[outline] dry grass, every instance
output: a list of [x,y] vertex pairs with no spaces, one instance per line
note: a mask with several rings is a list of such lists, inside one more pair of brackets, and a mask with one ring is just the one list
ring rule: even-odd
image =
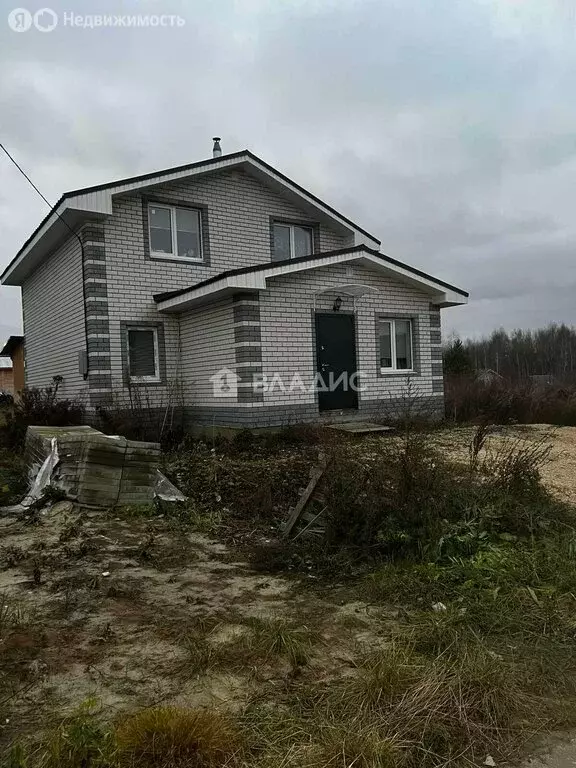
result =
[[242,750],[242,740],[238,731],[229,718],[214,710],[188,709],[169,706],[149,709],[127,718],[120,723],[115,732],[115,739],[118,756],[118,765],[130,768],[217,768],[235,765]]
[[240,646],[244,648],[246,653],[253,657],[268,660],[273,657],[284,657],[295,667],[305,665],[309,660],[314,640],[318,636],[308,627],[283,618],[263,618],[253,617],[244,622],[253,630],[239,639]]

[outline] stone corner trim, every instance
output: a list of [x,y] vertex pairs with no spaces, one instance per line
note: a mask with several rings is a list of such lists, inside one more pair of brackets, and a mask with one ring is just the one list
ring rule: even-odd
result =
[[88,385],[90,393],[90,406],[102,405],[111,401],[112,385],[112,375],[110,349],[110,335],[107,281],[105,235],[104,222],[93,221],[84,225],[79,231],[79,236],[82,242],[83,248],[84,309],[86,320],[88,368]]

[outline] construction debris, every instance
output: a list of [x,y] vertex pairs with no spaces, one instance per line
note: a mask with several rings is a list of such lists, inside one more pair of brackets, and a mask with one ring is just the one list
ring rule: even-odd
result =
[[295,538],[302,534],[305,530],[309,530],[314,523],[320,523],[321,516],[325,510],[323,509],[315,515],[306,512],[307,505],[314,498],[314,494],[328,464],[325,454],[319,451],[319,464],[312,469],[310,479],[308,484],[301,495],[296,505],[291,511],[290,515],[283,528],[282,535],[285,539],[290,535],[295,527],[301,520],[306,524],[305,528],[296,533]]
[[121,436],[108,436],[89,426],[61,427],[31,426],[27,431],[25,447],[31,481],[30,491],[18,507],[22,510],[29,509],[43,498],[48,485],[58,489],[68,498],[80,505],[92,507],[106,507],[151,504],[155,497],[165,501],[185,501],[186,497],[159,471],[160,446],[156,443],[131,441]]

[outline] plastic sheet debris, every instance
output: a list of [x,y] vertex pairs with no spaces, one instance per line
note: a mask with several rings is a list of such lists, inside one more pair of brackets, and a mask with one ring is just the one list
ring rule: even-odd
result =
[[60,460],[58,450],[57,440],[54,436],[51,440],[51,445],[50,452],[44,461],[35,477],[34,478],[29,492],[21,502],[21,506],[27,508],[37,501],[43,496],[44,490],[51,482],[53,474]]
[[154,492],[155,497],[167,502],[183,502],[187,500],[187,497],[179,491],[163,473],[159,470],[157,470],[155,487]]

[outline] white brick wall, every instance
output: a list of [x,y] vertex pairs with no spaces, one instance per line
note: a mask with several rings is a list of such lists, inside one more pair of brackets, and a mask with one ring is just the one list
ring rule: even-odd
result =
[[[308,215],[243,172],[233,171],[207,176],[189,181],[163,185],[146,190],[147,194],[208,206],[210,266],[146,259],[144,251],[142,200],[138,194],[114,199],[113,216],[105,222],[106,257],[112,362],[112,376],[115,387],[119,387],[122,380],[120,336],[120,321],[160,321],[164,323],[166,347],[167,379],[174,379],[178,373],[178,319],[171,315],[160,315],[152,298],[153,294],[185,287],[209,278],[223,271],[249,265],[270,262],[270,217],[313,221]],[[345,247],[352,244],[352,238],[345,238],[321,225],[320,230],[320,246],[323,251]],[[166,392],[164,387],[149,387],[149,395],[159,402],[165,402]]]
[[[316,372],[314,360],[313,309],[331,311],[335,296],[340,294],[343,301],[341,311],[352,310],[355,304],[357,332],[357,364],[366,390],[359,395],[362,401],[403,397],[409,377],[402,375],[378,375],[375,318],[375,313],[385,316],[397,313],[410,313],[418,317],[418,338],[413,340],[420,353],[420,375],[412,377],[413,387],[424,397],[432,395],[432,373],[429,334],[429,297],[415,288],[383,276],[377,272],[360,266],[353,266],[353,278],[348,274],[346,265],[337,265],[288,276],[277,277],[269,281],[270,290],[260,292],[260,307],[263,374],[269,378],[278,372],[284,381],[290,382],[294,373],[298,373],[306,385],[311,385]],[[298,391],[283,393],[276,389],[264,395],[264,405],[293,405],[304,402],[314,403],[314,394],[304,394]],[[338,291],[338,287],[352,282],[361,283],[378,289],[379,293],[366,294],[354,300]],[[327,295],[318,293],[332,287],[335,291]]]
[[182,349],[182,378],[186,395],[186,405],[192,406],[233,405],[228,399],[214,399],[213,389],[210,377],[223,368],[234,369],[235,362],[232,302],[230,298],[216,302],[212,305],[199,308],[181,315],[180,333]]
[[40,265],[22,287],[22,299],[25,335],[26,365],[26,386],[31,387],[44,387],[50,385],[53,375],[63,376],[64,380],[58,391],[64,397],[84,397],[87,391],[87,384],[79,373],[78,353],[85,348],[81,252],[78,240],[72,236],[52,254],[50,258]]

